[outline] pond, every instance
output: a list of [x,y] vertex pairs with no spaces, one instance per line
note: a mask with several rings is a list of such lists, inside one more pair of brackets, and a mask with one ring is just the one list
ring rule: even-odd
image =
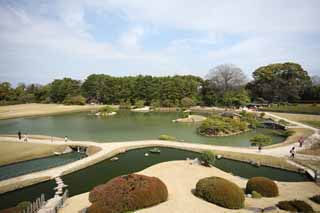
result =
[[[84,169],[78,171],[67,175],[63,176],[64,183],[68,185],[69,195],[72,196],[89,191],[96,186],[104,183],[116,176],[127,174],[140,171],[155,164],[167,161],[178,160],[183,160],[187,158],[194,158],[199,157],[199,154],[194,152],[184,150],[161,147],[161,154],[150,154],[147,158],[144,154],[152,148],[137,149],[116,155],[120,160],[114,161],[108,159]],[[245,178],[249,178],[255,176],[263,176],[280,181],[309,181],[308,177],[298,173],[267,167],[256,167],[246,163],[226,159],[222,159],[215,162],[216,167],[223,170]],[[53,189],[55,186],[55,181],[48,181],[27,187],[0,195],[0,209],[3,209],[17,205],[19,202],[27,200],[33,200],[40,196],[44,192],[46,199],[47,199],[53,196]]]
[[30,173],[39,171],[56,167],[70,163],[80,159],[86,156],[85,154],[76,152],[71,152],[65,154],[52,156],[36,159],[20,162],[3,166],[0,166],[0,181],[6,179],[23,175]]
[[180,141],[195,143],[211,144],[216,145],[246,147],[250,146],[250,140],[255,134],[260,133],[268,135],[272,137],[273,143],[283,142],[284,138],[273,133],[280,130],[264,129],[257,129],[236,136],[220,137],[208,137],[197,134],[197,130],[198,124],[174,123],[173,120],[179,117],[180,113],[176,112],[160,112],[138,113],[127,111],[120,111],[117,115],[108,117],[98,117],[91,113],[77,113],[40,117],[12,119],[0,121],[0,134],[16,134],[20,129],[23,133],[34,134],[38,134],[62,137],[67,136],[72,140],[82,140],[102,142],[131,141],[135,140],[156,139],[162,134],[170,135],[175,137]]

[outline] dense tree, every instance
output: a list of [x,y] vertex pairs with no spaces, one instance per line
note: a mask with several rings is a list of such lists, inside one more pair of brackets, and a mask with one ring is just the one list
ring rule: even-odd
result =
[[62,103],[67,96],[75,96],[80,95],[80,85],[81,87],[80,81],[74,80],[70,78],[65,78],[61,80],[55,80],[51,83],[50,90],[50,98],[53,102],[58,103]]
[[247,91],[244,89],[240,89],[238,90],[230,90],[225,92],[222,99],[223,105],[230,106],[238,106],[236,107],[242,106],[250,102],[250,98]]
[[254,80],[247,85],[247,87],[255,99],[260,98],[270,101],[274,102],[281,101],[295,101],[300,99],[306,87],[308,87],[311,83],[310,78],[308,74],[299,64],[293,63],[279,63],[277,64],[273,64],[261,67],[257,69],[253,72],[253,76]]

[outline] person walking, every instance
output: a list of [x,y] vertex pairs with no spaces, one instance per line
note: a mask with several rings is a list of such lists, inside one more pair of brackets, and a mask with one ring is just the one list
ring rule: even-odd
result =
[[258,149],[259,152],[261,152],[262,148],[262,146],[263,145],[259,144]]
[[293,159],[294,159],[295,155],[295,147],[291,147],[293,148],[290,150],[290,158]]
[[299,143],[299,147],[302,147],[304,142],[304,138],[302,137],[300,137],[298,141]]
[[68,140],[67,136],[66,135],[64,139],[66,143]]
[[18,131],[18,136],[19,142],[22,138],[22,136],[20,131]]

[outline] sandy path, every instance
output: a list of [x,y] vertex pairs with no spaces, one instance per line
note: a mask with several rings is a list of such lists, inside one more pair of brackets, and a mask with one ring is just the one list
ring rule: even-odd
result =
[[[231,210],[223,208],[207,202],[194,196],[191,191],[195,186],[198,180],[205,177],[213,176],[217,176],[225,178],[235,183],[239,186],[243,188],[245,187],[247,180],[243,178],[234,176],[216,168],[209,168],[197,165],[191,165],[186,161],[172,161],[158,164],[150,167],[138,173],[146,175],[155,176],[161,179],[165,183],[168,188],[169,194],[169,199],[165,202],[153,207],[136,211],[143,213],[153,213],[166,212],[175,213],[214,212],[251,212],[245,209],[239,210]],[[282,200],[301,199],[312,205],[315,210],[320,211],[320,205],[315,204],[308,200],[309,197],[320,193],[320,187],[311,182],[302,182],[296,183],[282,182],[278,182],[280,196],[275,198],[266,198],[258,199],[246,198],[245,208],[253,207],[264,208],[274,205]],[[88,199],[88,193],[84,193],[68,199],[66,207],[60,210],[59,213],[68,213],[76,212],[91,205]]]

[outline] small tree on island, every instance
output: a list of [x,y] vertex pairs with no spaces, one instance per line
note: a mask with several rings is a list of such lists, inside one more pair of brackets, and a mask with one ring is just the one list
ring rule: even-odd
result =
[[200,159],[201,164],[208,167],[209,166],[213,164],[214,164],[215,160],[215,156],[213,152],[208,150],[204,151],[201,154],[199,159]]
[[251,145],[254,146],[264,146],[272,144],[272,138],[269,136],[263,134],[259,134],[250,139]]
[[143,108],[145,104],[145,101],[143,100],[136,100],[135,103],[135,107],[138,108]]

